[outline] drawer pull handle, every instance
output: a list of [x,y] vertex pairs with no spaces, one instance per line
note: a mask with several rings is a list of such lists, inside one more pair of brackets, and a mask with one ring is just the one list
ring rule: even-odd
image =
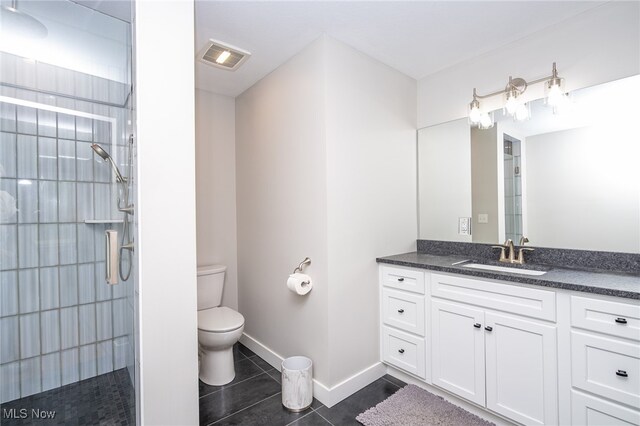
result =
[[617,375],[621,377],[628,377],[628,375],[626,371],[622,370],[618,370],[616,371],[616,375]]
[[404,309],[398,309],[398,311],[396,311],[400,314],[403,314],[404,313]]
[[627,324],[627,320],[624,318],[616,318],[615,321],[616,323],[623,324]]
[[481,324],[479,323],[475,323],[473,326],[476,328],[481,328]]
[[397,351],[401,354],[402,354],[406,351],[404,349],[400,349]]
[[402,282],[405,280],[403,279],[405,278],[401,277],[397,279],[398,282]]
[[490,326],[487,326],[486,325],[485,330],[490,332],[494,329]]

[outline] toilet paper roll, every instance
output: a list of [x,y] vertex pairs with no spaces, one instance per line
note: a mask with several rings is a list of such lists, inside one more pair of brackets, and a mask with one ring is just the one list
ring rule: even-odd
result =
[[305,295],[310,292],[313,286],[312,280],[308,275],[300,273],[295,273],[290,275],[287,281],[287,287],[293,292],[299,295]]

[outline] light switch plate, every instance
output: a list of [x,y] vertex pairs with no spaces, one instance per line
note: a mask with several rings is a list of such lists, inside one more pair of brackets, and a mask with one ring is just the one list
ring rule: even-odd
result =
[[458,230],[458,234],[461,235],[471,235],[471,222],[472,222],[470,217],[459,217]]
[[489,222],[488,214],[478,214],[478,223],[483,223],[485,224]]

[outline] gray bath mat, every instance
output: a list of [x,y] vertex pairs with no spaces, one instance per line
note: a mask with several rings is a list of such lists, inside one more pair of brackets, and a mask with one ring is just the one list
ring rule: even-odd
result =
[[407,385],[385,400],[359,415],[356,420],[366,426],[462,426],[483,426],[494,425],[488,422],[469,412],[446,401],[441,397],[434,395],[415,385]]

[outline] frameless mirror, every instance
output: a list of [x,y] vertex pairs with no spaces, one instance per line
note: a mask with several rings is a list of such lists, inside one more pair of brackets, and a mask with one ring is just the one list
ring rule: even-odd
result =
[[640,115],[640,75],[572,92],[564,109],[554,112],[542,99],[531,102],[531,119],[517,122],[500,111],[495,112],[495,126],[485,130],[470,127],[466,118],[418,130],[418,171],[419,239],[489,243],[500,243],[510,237],[517,245],[525,236],[532,246],[640,253],[640,130],[637,122]]

